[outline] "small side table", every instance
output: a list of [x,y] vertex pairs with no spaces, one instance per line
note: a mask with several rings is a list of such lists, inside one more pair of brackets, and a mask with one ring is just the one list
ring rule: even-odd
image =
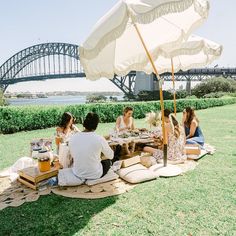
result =
[[39,186],[39,183],[42,181],[49,179],[50,177],[57,176],[58,172],[58,171],[60,168],[59,166],[51,167],[50,171],[44,172],[40,172],[37,166],[33,167],[29,167],[18,171],[19,177],[18,176],[18,181],[27,186],[35,190],[37,190]]

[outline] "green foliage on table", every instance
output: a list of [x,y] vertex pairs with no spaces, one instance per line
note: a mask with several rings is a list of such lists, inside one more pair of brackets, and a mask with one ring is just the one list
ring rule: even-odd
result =
[[[88,112],[95,112],[99,115],[101,123],[110,122],[115,122],[116,118],[122,114],[124,107],[128,106],[132,106],[134,109],[134,118],[139,119],[144,118],[146,113],[153,111],[160,111],[160,105],[159,101],[151,101],[149,102],[134,102],[130,103],[126,102],[120,103],[113,103],[105,104],[101,103],[91,104],[85,104],[61,106],[26,106],[16,107],[12,106],[4,107],[0,107],[0,133],[14,133],[20,131],[32,130],[39,129],[43,129],[51,127],[57,126],[60,121],[63,112],[68,111],[72,113],[77,119],[77,123],[82,123],[85,117]],[[177,111],[182,111],[185,107],[190,106],[196,109],[205,109],[210,107],[221,106],[236,103],[236,97],[226,98],[219,99],[215,98],[209,99],[181,99],[177,100]],[[173,101],[168,99],[165,103],[165,107],[173,111]]]

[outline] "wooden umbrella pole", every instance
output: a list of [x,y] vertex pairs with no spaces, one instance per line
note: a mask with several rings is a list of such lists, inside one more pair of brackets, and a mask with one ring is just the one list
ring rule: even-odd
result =
[[176,117],[176,98],[175,85],[174,70],[173,58],[171,58],[171,64],[172,72],[172,76],[173,90],[174,105],[174,113]]
[[[163,156],[164,163],[164,167],[167,166],[167,138],[164,120],[164,105],[163,96],[162,85],[160,82],[160,101],[162,117],[162,129],[164,145],[164,151],[163,149],[164,157]],[[148,50],[146,45],[140,32],[136,24],[136,23],[133,22],[133,24],[136,30],[139,37],[144,48],[148,58],[157,77],[159,81],[161,80],[160,76],[153,61],[152,57]]]

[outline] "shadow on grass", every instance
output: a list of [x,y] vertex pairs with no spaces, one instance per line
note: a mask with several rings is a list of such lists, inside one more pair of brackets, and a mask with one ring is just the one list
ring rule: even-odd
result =
[[88,224],[91,218],[108,207],[116,202],[117,196],[100,199],[91,200],[85,199],[73,199],[51,194],[52,195],[42,196],[35,202],[27,203],[15,208],[10,207],[6,208],[0,212],[0,234],[5,236],[10,235],[72,235],[78,232]]

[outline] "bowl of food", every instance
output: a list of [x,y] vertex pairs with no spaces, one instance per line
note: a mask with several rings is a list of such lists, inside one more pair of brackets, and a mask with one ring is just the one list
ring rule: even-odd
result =
[[131,131],[130,134],[131,137],[138,137],[139,136],[139,132],[137,131]]
[[128,133],[124,133],[117,136],[120,138],[128,138],[129,136],[129,134]]
[[143,134],[145,133],[139,135],[140,140],[141,139],[146,139],[151,137],[147,134]]

